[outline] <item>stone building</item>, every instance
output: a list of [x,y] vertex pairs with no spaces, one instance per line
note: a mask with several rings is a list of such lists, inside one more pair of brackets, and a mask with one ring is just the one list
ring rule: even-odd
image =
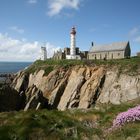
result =
[[87,56],[88,52],[86,51],[80,51],[78,47],[76,47],[76,31],[75,27],[72,27],[71,31],[70,32],[70,48],[66,48],[68,47],[64,48],[63,52],[61,49],[58,51],[54,53],[53,58],[53,59],[57,60],[64,59],[76,59],[80,60],[83,59],[87,59]]
[[64,52],[62,52],[61,48],[59,51],[55,52],[54,51],[53,59],[55,60],[59,60],[67,58],[66,57]]
[[[54,52],[53,59],[55,60],[68,59],[66,57],[70,55],[70,48],[64,48],[63,52],[60,48],[60,50],[56,52]],[[88,51],[79,51],[79,49],[80,48],[76,47],[76,55],[75,56],[80,56],[80,59],[87,59],[88,53]],[[74,57],[76,58],[74,59],[79,59],[79,57],[78,58]]]
[[116,59],[129,58],[131,54],[131,51],[129,42],[117,42],[119,43],[115,43],[103,45],[95,45],[92,43],[91,47],[88,54],[88,58],[89,60],[96,59],[105,59],[103,60],[110,59]]
[[137,56],[140,57],[140,52],[139,53],[138,51]]
[[41,47],[41,60],[43,60],[43,61],[47,59],[47,54],[46,47]]

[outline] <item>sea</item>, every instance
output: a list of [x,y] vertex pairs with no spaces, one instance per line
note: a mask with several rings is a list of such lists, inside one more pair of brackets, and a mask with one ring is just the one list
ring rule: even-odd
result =
[[0,74],[6,74],[13,73],[17,73],[17,72],[26,68],[32,64],[34,62],[0,62]]

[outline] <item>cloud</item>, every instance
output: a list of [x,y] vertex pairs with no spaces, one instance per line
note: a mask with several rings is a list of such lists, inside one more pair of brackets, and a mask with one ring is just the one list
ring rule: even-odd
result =
[[37,0],[28,0],[28,3],[31,4],[36,4],[37,2]]
[[60,14],[60,12],[64,9],[72,9],[77,10],[78,9],[81,2],[81,0],[48,0],[48,7],[49,11],[46,13],[50,16],[54,16]]
[[[41,43],[37,41],[31,42],[27,41],[26,39],[22,39],[20,40],[9,37],[8,34],[4,34],[0,33],[0,61],[34,61],[40,58],[40,51]],[[48,42],[47,42],[45,46],[47,47],[48,53],[48,57],[52,57],[52,56],[54,52],[55,51],[59,49],[59,47],[55,47],[55,46]]]
[[129,32],[129,34],[128,34],[130,38],[133,42],[140,43],[140,26],[139,26],[132,28]]
[[22,29],[16,26],[13,26],[9,28],[11,30],[16,32],[20,34],[23,34],[25,32],[24,29]]
[[129,36],[134,36],[138,34],[140,29],[137,27],[132,28],[129,32]]
[[137,36],[134,40],[134,42],[140,43],[140,36]]

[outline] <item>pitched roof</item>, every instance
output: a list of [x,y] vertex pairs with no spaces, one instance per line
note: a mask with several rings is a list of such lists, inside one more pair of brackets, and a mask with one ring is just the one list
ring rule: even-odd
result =
[[125,50],[125,49],[127,46],[129,42],[118,42],[116,43],[109,44],[99,45],[95,45],[90,48],[89,52],[97,52],[110,51],[114,51]]

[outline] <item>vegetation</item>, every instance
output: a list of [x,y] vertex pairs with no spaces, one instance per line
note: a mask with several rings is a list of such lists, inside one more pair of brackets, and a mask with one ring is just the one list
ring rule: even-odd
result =
[[[44,110],[35,111],[31,110],[27,112],[19,111],[21,112],[0,113],[0,140],[14,140],[12,139],[19,140],[32,140],[32,139],[36,140],[40,139],[55,140],[61,140],[65,139],[72,140],[79,140],[88,138],[89,139],[97,139],[93,137],[96,136],[100,139],[111,140],[125,140],[128,138],[140,139],[140,127],[139,122],[131,122],[125,125],[120,129],[115,130],[108,134],[106,132],[107,128],[111,128],[113,121],[120,112],[126,111],[130,108],[134,107],[140,104],[140,99],[134,101],[119,105],[110,105],[104,104],[100,109],[80,110],[74,109],[76,110],[68,110],[63,112],[55,111],[57,110],[52,111]],[[52,70],[63,67],[63,68],[67,69],[73,66],[78,65],[98,66],[102,65],[108,68],[117,67],[120,73],[125,72],[132,74],[138,74],[140,69],[140,57],[135,57],[128,59],[100,61],[98,60],[91,61],[69,60],[51,60],[42,61],[38,60],[25,71],[28,73],[32,73],[41,69],[45,70],[45,75],[48,75]]]
[[27,69],[26,70],[27,73],[34,73],[35,71],[39,71],[41,69],[45,70],[45,75],[47,75],[53,70],[62,67],[66,69],[67,69],[73,66],[77,65],[81,65],[96,66],[101,66],[99,65],[105,66],[109,68],[116,66],[118,67],[119,73],[123,73],[122,72],[126,73],[126,72],[130,74],[130,75],[134,75],[138,73],[140,69],[140,57],[133,57],[129,59],[110,60],[57,60],[49,59],[45,61],[38,60],[36,61]]
[[89,109],[91,110],[69,110],[62,112],[55,110],[51,111],[45,110],[41,110],[37,111],[31,110],[27,112],[22,111],[18,112],[0,113],[0,140],[41,140],[45,139],[50,140],[66,140],[64,139],[73,140],[79,140],[88,138],[89,139],[94,139],[95,136],[101,139],[110,140],[124,140],[128,138],[128,137],[132,137],[136,139],[140,138],[140,127],[139,122],[131,123],[129,123],[125,125],[120,129],[118,129],[113,132],[109,134],[105,134],[106,130],[112,126],[112,122],[113,120],[119,112],[125,111],[129,108],[133,107],[140,103],[139,98],[138,101],[134,101],[129,103],[124,104],[115,106],[113,105],[104,105],[101,110]]
[[70,139],[81,139],[82,135],[87,135],[90,137],[91,130],[88,128],[84,126],[79,122],[78,122],[67,115],[66,116],[64,112],[54,111],[49,111],[45,110],[39,111],[34,111],[32,110],[28,112],[19,111],[21,112],[1,113],[0,116],[0,125],[1,123],[0,132],[0,140],[9,140],[9,139],[13,140],[14,139],[23,140],[38,139],[36,138],[41,139],[53,140],[64,139],[64,140],[69,138]]

